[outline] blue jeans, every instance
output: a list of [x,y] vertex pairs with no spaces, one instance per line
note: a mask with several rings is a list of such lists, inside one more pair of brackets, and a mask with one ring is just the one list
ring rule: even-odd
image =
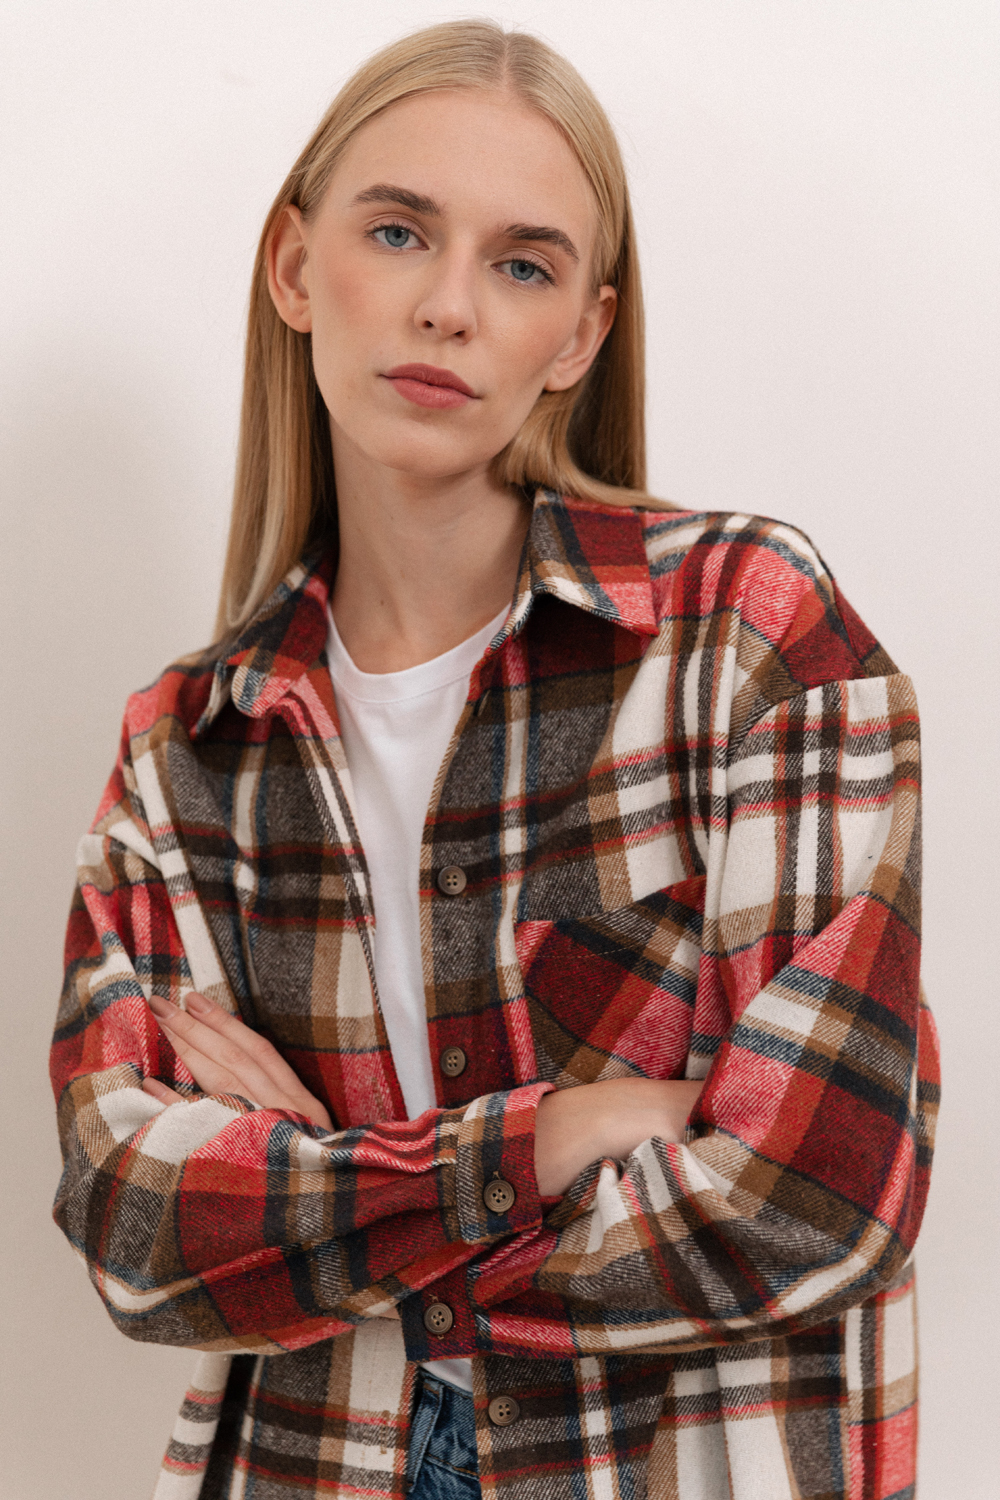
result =
[[480,1500],[481,1490],[479,1481],[473,1400],[470,1394],[439,1380],[420,1369],[417,1376],[417,1389],[407,1457],[408,1500]]

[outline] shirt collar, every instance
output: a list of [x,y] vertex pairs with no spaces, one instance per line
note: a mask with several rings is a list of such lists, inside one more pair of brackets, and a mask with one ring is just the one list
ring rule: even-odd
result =
[[[508,628],[502,634],[503,639],[523,626],[535,595],[548,594],[641,635],[655,635],[658,629],[641,515],[634,509],[584,502],[541,489],[537,490]],[[194,731],[203,733],[229,697],[242,713],[258,719],[269,713],[303,675],[317,665],[327,642],[327,605],[335,568],[332,552],[304,558],[286,576],[245,627],[227,654],[217,660],[210,700]]]
[[642,516],[636,509],[579,501],[540,488],[536,494],[515,600],[515,615],[526,615],[532,598],[544,592],[641,635],[655,635],[658,630]]

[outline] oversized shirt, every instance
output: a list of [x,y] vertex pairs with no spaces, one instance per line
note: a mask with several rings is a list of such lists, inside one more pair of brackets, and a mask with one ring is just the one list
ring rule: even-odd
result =
[[[912,1494],[915,1427],[912,1249],[925,1200],[937,1096],[937,1045],[919,987],[918,732],[913,689],[843,599],[807,538],[770,519],[589,505],[538,491],[509,616],[477,666],[424,823],[419,895],[428,1029],[439,1106],[407,1122],[372,975],[378,934],[325,654],[331,552],[295,567],[232,646],[176,665],[128,703],[120,759],[81,854],[52,1066],[66,1162],[55,1211],[117,1324],[130,1337],[204,1351],[164,1462],[157,1500],[290,1500],[291,1495],[401,1498],[415,1362],[437,1357],[472,1358],[482,1491],[491,1500],[874,1500]],[[646,1140],[626,1159],[591,1163],[560,1201],[540,1200],[533,1164],[535,1108],[548,1090],[625,1077],[706,1079],[682,1143]],[[197,987],[268,1036],[335,1120],[331,1135],[297,1114],[198,1091],[145,1004],[152,992],[177,1001]],[[147,1075],[175,1085],[190,1101],[164,1106],[140,1090]]]

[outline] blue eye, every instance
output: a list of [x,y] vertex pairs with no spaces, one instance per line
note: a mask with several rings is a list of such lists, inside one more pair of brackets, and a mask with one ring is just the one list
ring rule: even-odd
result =
[[373,233],[375,237],[386,236],[382,242],[391,248],[404,248],[413,231],[406,227],[395,223],[378,227]]
[[513,260],[508,263],[512,277],[523,282],[530,281],[535,274],[540,272],[540,268],[533,262],[525,260]]

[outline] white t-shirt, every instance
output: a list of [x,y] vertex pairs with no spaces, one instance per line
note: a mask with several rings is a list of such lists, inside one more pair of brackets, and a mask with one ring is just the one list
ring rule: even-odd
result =
[[[376,921],[373,950],[376,982],[393,1059],[409,1119],[437,1106],[428,1035],[419,928],[419,863],[423,829],[434,784],[466,699],[471,672],[507,618],[507,608],[479,632],[443,655],[405,670],[377,675],[360,671],[349,656],[330,615],[327,649],[342,738],[353,785],[359,834],[369,870]],[[472,1390],[470,1361],[463,1359],[428,1362],[428,1371],[467,1390]]]

